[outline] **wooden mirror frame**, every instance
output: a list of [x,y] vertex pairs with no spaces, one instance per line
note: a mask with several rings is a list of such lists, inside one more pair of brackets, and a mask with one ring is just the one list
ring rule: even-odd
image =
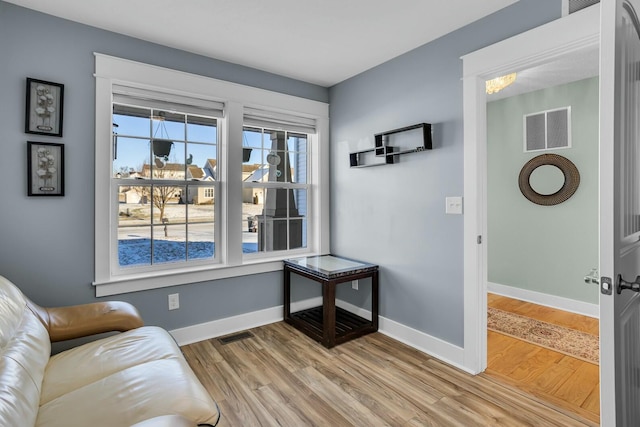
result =
[[[521,192],[528,200],[538,205],[549,206],[560,204],[570,198],[576,191],[580,182],[580,175],[576,166],[568,159],[562,156],[555,154],[544,154],[535,157],[528,161],[523,167],[520,172],[518,181]],[[531,187],[530,180],[531,174],[539,167],[545,165],[549,165],[557,167],[564,174],[564,182],[561,188],[554,193],[547,195],[540,194]]]

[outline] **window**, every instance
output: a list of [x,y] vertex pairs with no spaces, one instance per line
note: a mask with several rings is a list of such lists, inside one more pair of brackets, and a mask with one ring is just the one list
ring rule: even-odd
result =
[[[215,195],[217,188],[216,172],[218,140],[217,121],[215,117],[200,116],[152,108],[138,107],[138,99],[119,96],[113,104],[113,172],[111,192],[118,204],[117,237],[118,257],[116,270],[138,267],[146,267],[170,263],[185,263],[197,260],[215,260]],[[146,104],[164,105],[161,100],[151,101]]]
[[525,152],[547,150],[570,147],[570,115],[571,111],[570,106],[558,109],[545,111],[524,115],[524,148]]
[[281,130],[247,127],[243,128],[243,150],[251,150],[251,154],[243,169],[243,193],[245,197],[243,205],[243,219],[246,223],[247,232],[243,239],[243,253],[282,251],[307,247],[308,199],[307,152],[308,135]]
[[284,257],[328,253],[328,104],[112,57],[96,54],[95,276],[96,296],[102,296],[235,276],[281,270]]

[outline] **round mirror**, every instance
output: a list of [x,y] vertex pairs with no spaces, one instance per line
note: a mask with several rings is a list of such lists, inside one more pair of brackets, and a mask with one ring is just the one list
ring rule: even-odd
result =
[[532,189],[539,194],[544,195],[550,195],[555,193],[561,189],[564,184],[564,174],[558,167],[551,165],[542,165],[535,169],[530,175],[529,182]]
[[568,159],[562,156],[555,154],[544,154],[533,158],[524,165],[519,176],[519,186],[522,193],[527,199],[536,204],[548,206],[558,204],[564,202],[572,196],[578,188],[580,181],[580,175],[575,165]]

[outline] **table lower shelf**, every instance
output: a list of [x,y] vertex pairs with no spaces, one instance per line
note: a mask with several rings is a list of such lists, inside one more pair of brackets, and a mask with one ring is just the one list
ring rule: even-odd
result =
[[330,343],[324,342],[323,307],[319,306],[293,313],[289,319],[285,319],[286,322],[291,324],[312,338],[324,344],[325,346],[330,347],[378,330],[374,326],[372,321],[363,318],[342,308],[336,307],[336,318],[335,337],[333,345]]

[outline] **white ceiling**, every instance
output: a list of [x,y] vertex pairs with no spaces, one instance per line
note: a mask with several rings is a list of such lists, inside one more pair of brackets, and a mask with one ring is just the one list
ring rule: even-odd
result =
[[342,81],[477,20],[513,3],[518,0],[256,0],[30,0],[6,0],[7,2],[85,24],[202,55],[228,61],[327,87]]

